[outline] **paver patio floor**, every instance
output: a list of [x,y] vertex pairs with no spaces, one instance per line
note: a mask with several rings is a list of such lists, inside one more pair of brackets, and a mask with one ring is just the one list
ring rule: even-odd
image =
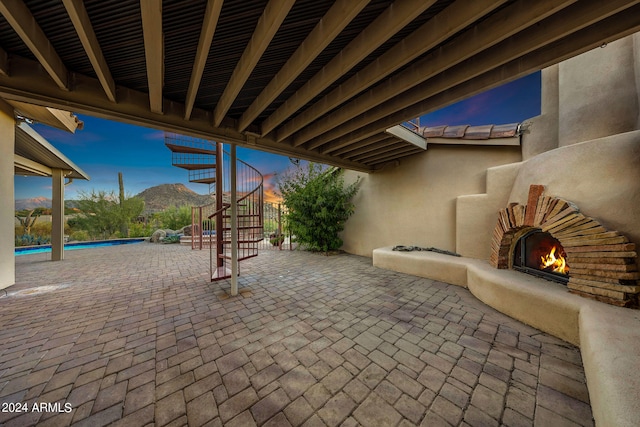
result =
[[463,288],[375,268],[368,258],[348,255],[326,256],[308,253],[268,250],[241,264],[241,296],[227,297],[228,282],[208,282],[208,252],[192,251],[184,246],[143,244],[68,251],[63,262],[50,262],[45,254],[16,257],[17,281],[0,300],[0,424],[8,426],[53,425],[198,426],[202,425],[337,426],[457,425],[484,426],[558,426],[593,425],[579,349],[512,319],[482,304]]

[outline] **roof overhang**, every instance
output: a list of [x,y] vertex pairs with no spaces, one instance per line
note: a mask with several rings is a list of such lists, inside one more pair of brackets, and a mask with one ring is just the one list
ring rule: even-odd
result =
[[16,116],[25,118],[31,121],[43,124],[62,130],[73,133],[78,129],[82,129],[83,123],[72,112],[57,109],[14,100],[7,100],[5,101],[13,107]]
[[331,3],[314,0],[192,0],[186,8],[182,2],[123,0],[117,2],[16,0],[0,3],[0,96],[13,101],[31,103],[253,148],[357,170],[372,171],[389,162],[421,152],[425,149],[384,132],[396,125],[552,65],[640,30],[640,3],[636,0],[539,0],[456,1],[452,0],[337,0]]
[[52,170],[57,169],[65,171],[65,177],[69,178],[89,180],[89,176],[79,167],[58,150],[26,123],[23,122],[16,125],[15,140],[14,170],[16,175],[37,176],[52,176]]
[[392,127],[386,130],[387,133],[395,136],[409,143],[426,150],[427,146],[427,142],[425,138],[415,132],[400,124]]

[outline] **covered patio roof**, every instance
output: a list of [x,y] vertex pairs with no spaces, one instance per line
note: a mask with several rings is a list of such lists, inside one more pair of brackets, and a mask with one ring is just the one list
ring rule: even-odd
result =
[[[522,0],[473,1],[451,0],[338,0],[330,3],[311,0],[197,0],[186,3],[172,0],[77,1],[13,0],[0,2],[0,95],[10,100],[44,105],[249,147],[362,171],[372,171],[400,158],[422,152],[422,148],[384,132],[388,128],[640,30],[640,4],[629,0],[544,0],[533,2]],[[379,157],[355,157],[351,151],[383,141],[396,148]]]
[[89,176],[79,167],[58,150],[26,123],[22,122],[16,125],[14,168],[16,175],[37,176],[45,176],[52,177],[52,169],[58,169],[65,171],[65,178],[90,180]]

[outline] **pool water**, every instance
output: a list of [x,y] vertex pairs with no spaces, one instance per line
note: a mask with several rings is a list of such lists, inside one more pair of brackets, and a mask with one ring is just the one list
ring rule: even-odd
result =
[[[135,238],[131,239],[120,239],[101,241],[70,243],[64,245],[64,250],[70,250],[85,249],[108,246],[114,246],[119,245],[140,243],[146,240],[143,238]],[[23,255],[41,253],[51,253],[51,244],[46,245],[23,247],[15,247],[15,256]]]

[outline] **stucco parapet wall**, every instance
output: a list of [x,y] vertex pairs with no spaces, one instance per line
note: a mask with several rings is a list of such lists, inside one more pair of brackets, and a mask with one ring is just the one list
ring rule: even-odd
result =
[[582,355],[593,414],[597,426],[636,426],[640,415],[640,311],[610,306],[568,293],[565,286],[510,270],[496,270],[485,261],[461,257],[456,257],[430,252],[396,252],[390,246],[373,250],[373,266],[440,281],[468,288],[473,295],[484,303],[513,318],[580,347]]

